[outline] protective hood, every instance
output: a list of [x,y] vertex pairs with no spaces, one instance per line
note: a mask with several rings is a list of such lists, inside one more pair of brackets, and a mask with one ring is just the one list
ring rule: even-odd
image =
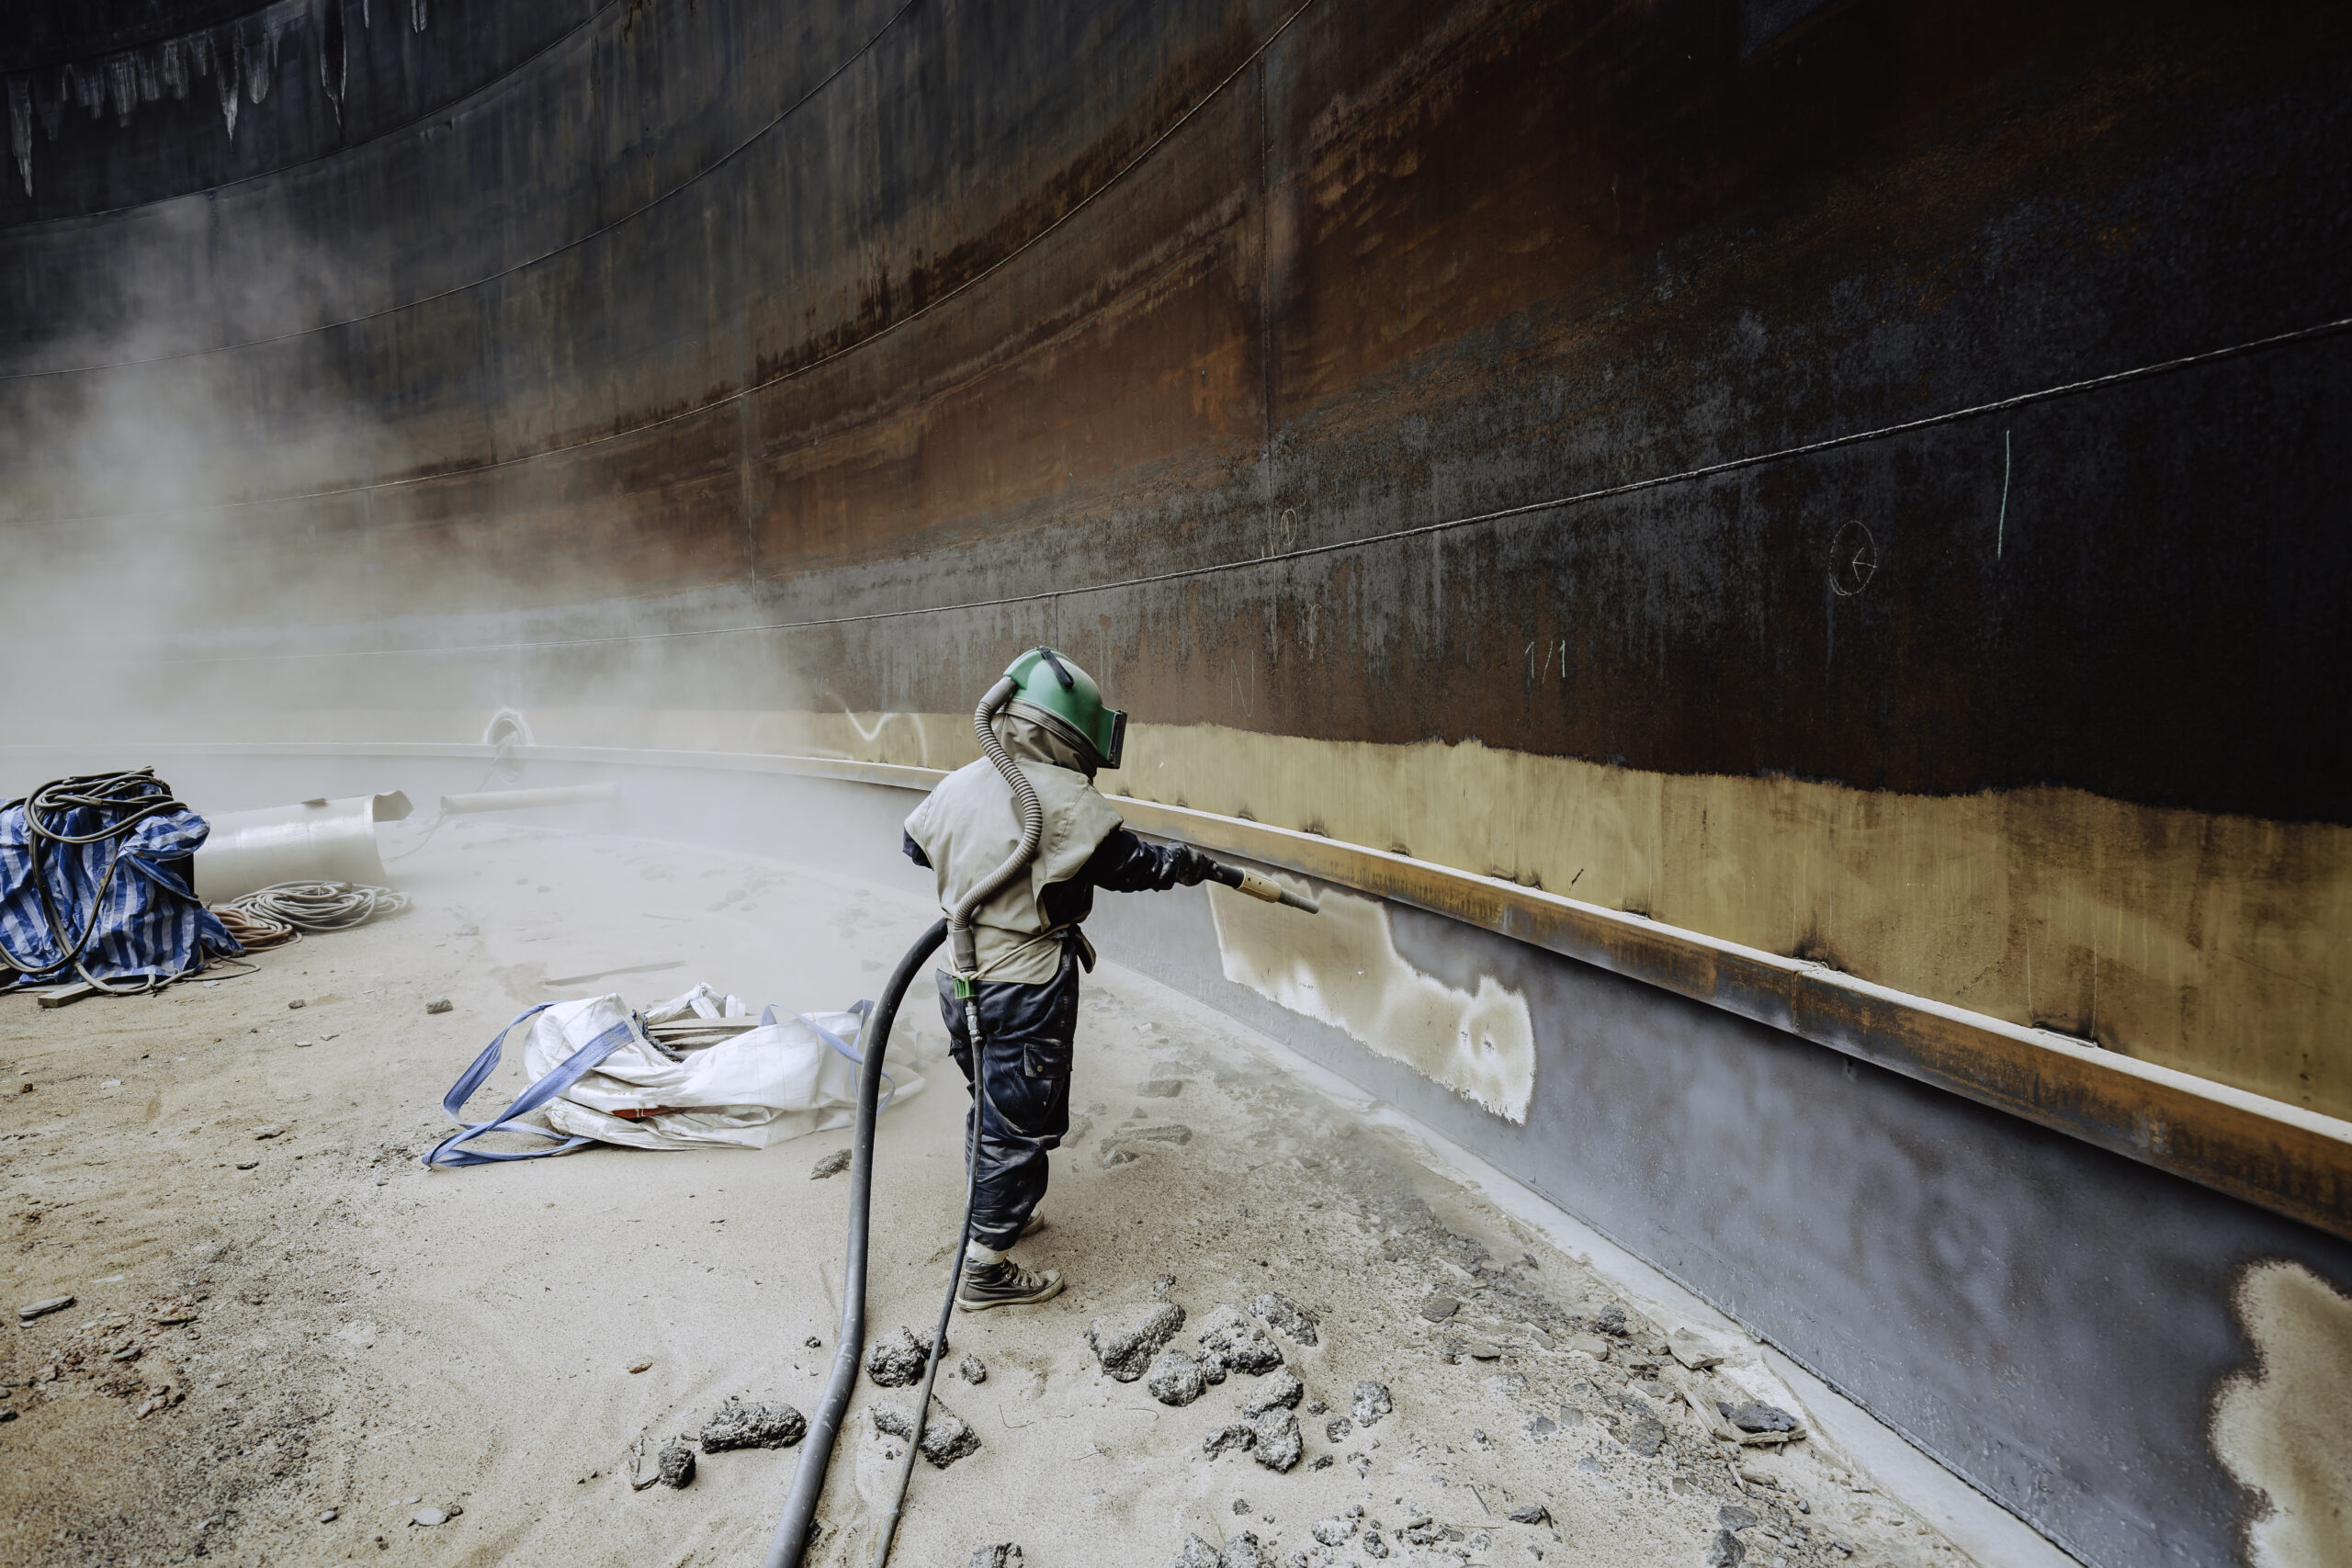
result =
[[1061,768],[1091,778],[1096,771],[1091,759],[1068,739],[1036,721],[1017,713],[999,713],[992,721],[996,735],[1016,762],[1035,762]]

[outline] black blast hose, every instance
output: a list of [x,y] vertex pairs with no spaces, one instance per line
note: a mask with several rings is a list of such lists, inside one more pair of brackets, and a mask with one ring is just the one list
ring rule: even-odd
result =
[[843,1414],[853,1393],[863,1354],[875,1138],[884,1060],[897,1011],[910,985],[946,938],[947,921],[934,921],[908,951],[894,970],[864,1032],[852,1154],[847,1248],[836,1357],[824,1392],[802,1445],[793,1483],[765,1560],[765,1568],[800,1568]]
[[881,1062],[891,1021],[914,972],[946,940],[958,995],[964,1000],[973,1077],[964,1213],[931,1356],[913,1412],[913,1425],[889,1508],[883,1517],[874,1563],[880,1568],[888,1559],[928,1416],[932,1393],[944,1358],[977,1195],[978,1136],[989,1092],[977,993],[978,959],[971,920],[978,908],[1024,871],[1037,852],[1043,834],[1043,807],[1033,786],[993,732],[993,720],[1018,689],[1010,675],[992,685],[973,714],[974,733],[984,754],[1001,772],[1012,792],[1023,828],[1020,840],[1006,861],[962,897],[945,920],[934,924],[901,961],[876,1013],[864,1051],[853,1165],[848,1258],[843,1287],[843,1315],[834,1367],[818,1416],[804,1442],[785,1512],[772,1540],[764,1568],[801,1568],[842,1416],[852,1393],[862,1357],[873,1143]]

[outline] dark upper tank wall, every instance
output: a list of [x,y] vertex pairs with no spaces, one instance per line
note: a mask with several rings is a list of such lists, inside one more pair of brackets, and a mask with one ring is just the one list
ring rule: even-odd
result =
[[[1801,446],[2328,322],[2352,299],[2352,58],[2344,7],[2069,5],[1363,5],[1045,7],[933,0],[780,14],[754,5],[554,9],[447,0],[408,33],[372,139],[340,144],[287,76],[283,166],[167,202],[175,123],[154,107],[85,129],[87,162],[36,145],[33,198],[105,215],[0,230],[0,428],[38,433],[124,400],[200,406],[225,463],[153,492],[28,441],[5,507],[18,545],[68,559],[125,510],[179,519],[239,575],[206,599],[229,622],[311,621],[323,638],[382,614],[635,598],[680,626],[707,612],[798,621],[1199,571]],[[2054,782],[2142,804],[2344,823],[2348,348],[2325,336],[2006,412],[1499,522],[1095,595],[1083,616],[1129,705],[1159,717],[1348,740],[1460,739],[1671,773],[1781,773],[1933,795]],[[850,706],[956,711],[1010,625],[987,614],[811,632],[796,645]],[[558,653],[520,668],[548,703],[590,699],[593,665]],[[251,287],[288,254],[319,258],[293,286]]]

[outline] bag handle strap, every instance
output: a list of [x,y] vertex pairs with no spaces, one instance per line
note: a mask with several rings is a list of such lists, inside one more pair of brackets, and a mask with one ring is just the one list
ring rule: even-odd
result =
[[[795,1012],[790,1015],[817,1033],[829,1046],[854,1065],[864,1066],[864,1057],[840,1036],[820,1025],[806,1014]],[[859,1034],[875,1004],[869,998],[856,1002],[847,1010],[860,1020]],[[888,1106],[896,1089],[895,1080],[885,1068],[881,1076],[886,1088],[876,1107],[877,1113]],[[761,1024],[764,1027],[778,1022],[778,1010],[775,1003],[765,1005],[761,1017]]]
[[[523,1092],[506,1109],[489,1121],[469,1124],[462,1116],[463,1106],[499,1064],[503,1041],[514,1029],[555,1003],[536,1004],[513,1019],[464,1072],[443,1099],[442,1109],[461,1129],[438,1144],[422,1158],[428,1167],[451,1168],[542,1157],[572,1152],[596,1140],[582,1136],[571,1136],[514,1120],[543,1107],[635,1035],[634,1020],[626,1020],[604,1031]],[[476,1150],[460,1146],[491,1131],[526,1133],[559,1143],[559,1147],[512,1152]]]

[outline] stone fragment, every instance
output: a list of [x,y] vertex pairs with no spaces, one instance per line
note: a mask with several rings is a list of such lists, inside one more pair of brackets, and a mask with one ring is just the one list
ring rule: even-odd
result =
[[1186,1314],[1182,1307],[1170,1302],[1157,1300],[1117,1310],[1093,1319],[1088,1329],[1088,1341],[1104,1370],[1119,1382],[1131,1382],[1142,1378],[1153,1357],[1182,1327]]
[[288,1001],[287,1006],[289,1010],[300,1010],[306,1006],[306,1000],[302,998],[295,998]]
[[1237,1497],[1232,1504],[1231,1511],[1237,1516],[1247,1516],[1251,1510],[1248,1499]]
[[1197,1336],[1203,1348],[1203,1361],[1233,1371],[1261,1375],[1283,1365],[1283,1353],[1261,1324],[1228,1303],[1215,1308],[1204,1319]]
[[1351,1413],[1356,1427],[1368,1428],[1394,1410],[1389,1388],[1382,1383],[1367,1381],[1356,1384]]
[[1303,1383],[1286,1370],[1266,1379],[1258,1391],[1245,1402],[1242,1410],[1243,1417],[1251,1420],[1275,1407],[1295,1408],[1304,1395]]
[[1303,1440],[1295,1414],[1288,1408],[1277,1407],[1260,1416],[1253,1424],[1254,1433],[1252,1454],[1259,1463],[1277,1472],[1287,1472],[1297,1464],[1303,1453]]
[[318,1516],[317,1522],[322,1525],[334,1522],[339,1517],[339,1510],[334,1508],[328,1508]]
[[282,1125],[271,1124],[255,1128],[253,1134],[254,1140],[261,1141],[277,1138],[284,1134],[285,1129]]
[[808,1178],[813,1180],[828,1179],[846,1171],[852,1163],[852,1151],[843,1147],[831,1152],[820,1158],[811,1168]]
[[447,996],[430,1000],[426,1003],[424,1010],[429,1014],[446,1014],[453,1010],[453,1003]]
[[1607,1361],[1611,1354],[1611,1346],[1598,1335],[1579,1333],[1569,1336],[1566,1343],[1568,1349],[1585,1354],[1597,1360]]
[[1777,1477],[1768,1472],[1747,1465],[1739,1465],[1736,1471],[1739,1479],[1748,1485],[1766,1488],[1777,1488],[1779,1484]]
[[1498,1359],[1502,1354],[1501,1347],[1490,1340],[1476,1339],[1467,1343],[1464,1350],[1471,1359],[1483,1361],[1491,1361]]
[[1513,1522],[1525,1525],[1539,1526],[1548,1524],[1551,1519],[1547,1507],[1541,1505],[1530,1505],[1510,1511],[1506,1517]]
[[1151,1362],[1146,1381],[1148,1391],[1162,1404],[1172,1406],[1182,1406],[1200,1397],[1207,1385],[1199,1364],[1193,1358],[1180,1350],[1170,1349],[1162,1352]]
[[751,1403],[729,1400],[705,1423],[699,1438],[702,1452],[708,1453],[747,1449],[785,1449],[799,1442],[808,1431],[806,1418],[789,1404],[779,1402]]
[[1739,1568],[1747,1555],[1746,1546],[1729,1529],[1719,1529],[1708,1545],[1703,1561],[1707,1568]]
[[1253,1425],[1236,1423],[1221,1427],[1210,1433],[1204,1440],[1203,1450],[1206,1457],[1214,1459],[1231,1450],[1248,1450],[1254,1446],[1256,1432]]
[[1304,1347],[1313,1347],[1318,1344],[1317,1319],[1274,1292],[1265,1292],[1252,1298],[1249,1303],[1249,1311],[1270,1326]]
[[695,1450],[681,1440],[662,1446],[658,1454],[659,1479],[662,1483],[673,1489],[683,1489],[694,1480],[697,1464]]
[[975,1354],[967,1353],[960,1359],[957,1370],[959,1376],[969,1384],[977,1385],[986,1382],[988,1374],[984,1362]]
[[1594,1315],[1593,1326],[1599,1333],[1623,1338],[1628,1332],[1626,1314],[1622,1304],[1612,1302],[1603,1305]]
[[916,1337],[910,1328],[903,1325],[895,1336],[883,1337],[869,1348],[865,1363],[868,1375],[876,1385],[884,1387],[910,1386],[922,1376],[930,1355],[929,1345]]
[[1352,1539],[1358,1527],[1355,1519],[1340,1517],[1333,1517],[1316,1521],[1310,1527],[1309,1533],[1317,1543],[1337,1548]]
[[411,1516],[410,1523],[415,1526],[432,1528],[446,1524],[450,1517],[447,1512],[437,1507],[424,1506],[414,1509]]
[[1787,1412],[1769,1404],[1752,1400],[1736,1404],[1721,1401],[1715,1402],[1718,1412],[1735,1427],[1747,1433],[1792,1432],[1798,1427],[1795,1417]]
[[1758,1516],[1751,1509],[1738,1503],[1727,1503],[1718,1509],[1719,1526],[1735,1531],[1753,1527],[1758,1520]]
[[17,1313],[20,1323],[28,1323],[40,1317],[75,1305],[76,1297],[67,1294],[20,1304]]
[[1456,1298],[1437,1292],[1427,1298],[1419,1311],[1425,1320],[1434,1323],[1449,1320],[1458,1313],[1461,1304]]
[[1654,1416],[1645,1414],[1636,1416],[1627,1423],[1621,1435],[1623,1440],[1629,1449],[1645,1458],[1655,1457],[1667,1437],[1666,1427]]
[[1705,1371],[1721,1363],[1724,1358],[1691,1331],[1685,1329],[1678,1331],[1668,1339],[1668,1349],[1676,1360],[1690,1371]]
[[1219,1552],[1216,1547],[1196,1535],[1187,1537],[1172,1568],[1219,1568]]
[[1264,1553],[1255,1534],[1245,1531],[1227,1543],[1218,1561],[1218,1568],[1272,1568],[1271,1561]]
[[1366,1531],[1363,1540],[1363,1546],[1366,1555],[1376,1560],[1388,1558],[1391,1550],[1377,1529]]
[[1021,1568],[1025,1561],[1023,1550],[1019,1545],[1012,1543],[999,1543],[981,1547],[976,1550],[968,1561],[967,1568]]
[[[930,1418],[925,1422],[920,1450],[926,1460],[943,1470],[982,1447],[977,1433],[941,1401],[933,1400]],[[910,1413],[895,1405],[876,1405],[871,1412],[876,1431],[906,1440],[912,1437],[913,1424]]]
[[242,1171],[256,1169],[260,1163],[258,1159],[237,1162],[236,1168]]

